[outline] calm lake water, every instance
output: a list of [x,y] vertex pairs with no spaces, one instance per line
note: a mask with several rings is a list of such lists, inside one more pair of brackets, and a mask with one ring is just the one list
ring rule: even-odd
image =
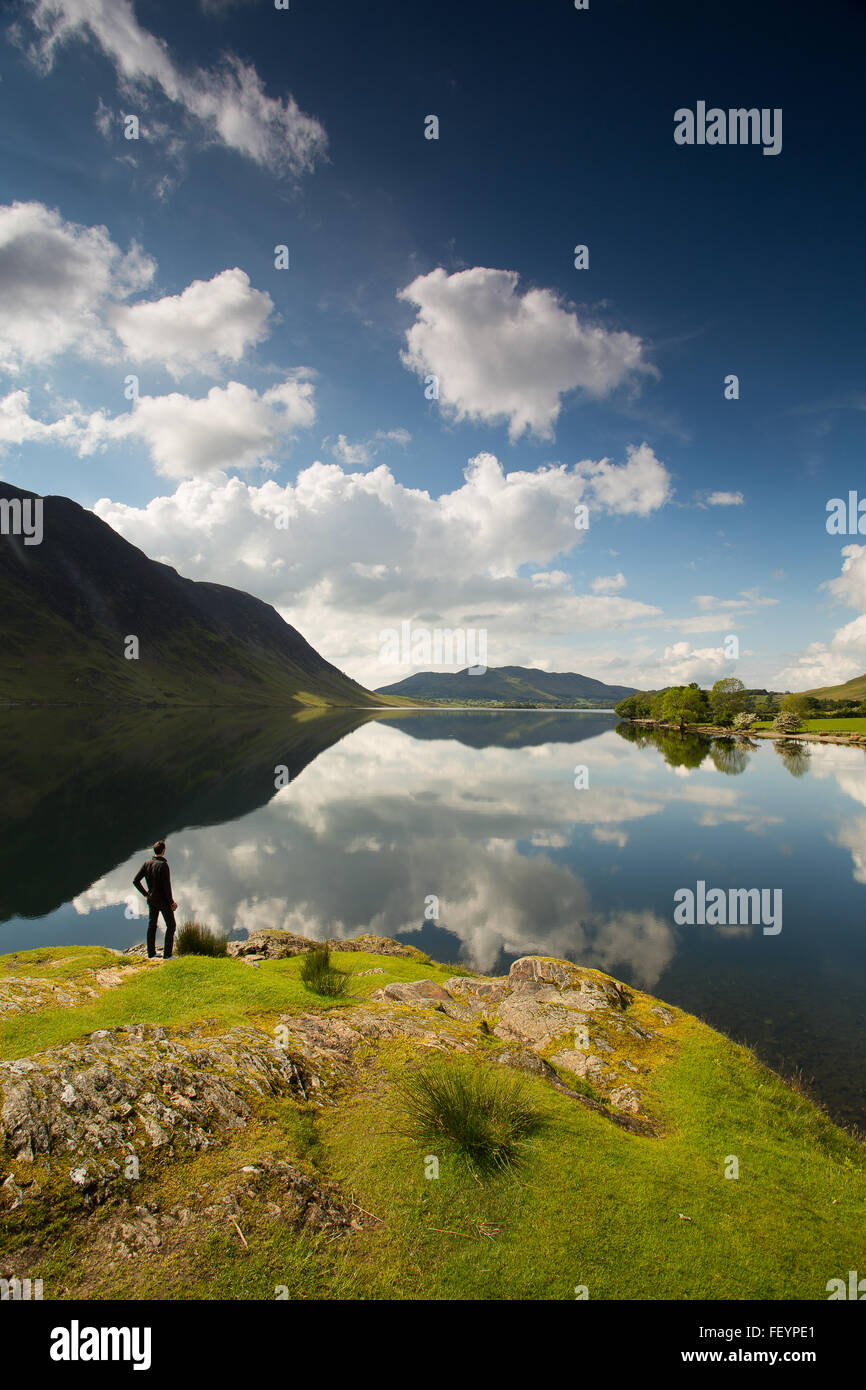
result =
[[[6,868],[0,882],[0,952],[55,943],[99,943],[122,948],[145,936],[131,879],[157,836],[166,836],[179,912],[237,937],[267,925],[318,938],[373,932],[410,941],[435,957],[499,974],[519,955],[540,951],[591,965],[681,1006],[754,1048],[777,1071],[800,1070],[836,1119],[866,1124],[866,753],[830,744],[806,749],[640,733],[606,713],[469,711],[300,717],[220,712],[135,714],[111,721],[94,714],[11,711],[2,716],[0,758],[6,770],[0,809]],[[782,889],[782,931],[766,936],[760,926],[677,926],[674,921],[674,893],[701,880],[710,887]],[[291,780],[275,791],[280,766]]]

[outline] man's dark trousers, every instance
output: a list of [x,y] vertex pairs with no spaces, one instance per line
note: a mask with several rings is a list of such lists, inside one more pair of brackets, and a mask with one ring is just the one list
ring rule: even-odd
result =
[[155,947],[158,918],[161,912],[166,928],[166,933],[163,954],[165,958],[171,957],[174,937],[176,928],[174,913],[170,904],[155,903],[151,902],[149,906],[149,917],[147,933],[147,953],[150,958],[156,955]]

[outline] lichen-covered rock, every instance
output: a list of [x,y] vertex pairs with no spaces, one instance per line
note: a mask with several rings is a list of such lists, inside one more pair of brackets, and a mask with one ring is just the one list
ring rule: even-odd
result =
[[[654,1132],[629,1074],[647,1072],[642,1045],[658,1036],[629,1013],[632,993],[600,973],[543,957],[516,960],[506,980],[453,976],[443,985],[431,979],[388,983],[370,997],[336,1009],[289,1013],[256,1026],[214,1028],[206,1023],[172,1029],[137,1025],[98,1030],[82,1040],[0,1065],[0,1208],[8,1212],[39,1198],[41,1169],[58,1170],[87,1209],[123,1193],[121,1166],[130,1156],[146,1154],[158,1165],[176,1155],[227,1142],[262,1112],[260,1102],[287,1098],[312,1109],[333,1103],[379,1045],[395,1038],[446,1057],[468,1054],[536,1076],[561,1094],[637,1135]],[[297,1219],[298,1201],[312,1224],[339,1225],[348,1214],[332,1207],[321,1183],[307,1189],[294,1172],[282,1179],[274,1170],[270,1189],[259,1194],[270,1219]],[[130,1212],[115,1240],[121,1252],[157,1247],[174,1217]],[[233,946],[264,948],[268,959],[306,949],[313,943],[289,933],[263,932]],[[220,1200],[202,1204],[190,1193],[175,1224],[224,1213]],[[128,967],[91,972],[86,989],[115,988],[138,970]],[[243,1182],[256,1186],[259,1163],[243,1168]],[[377,938],[359,938],[354,949],[369,950]],[[674,1022],[672,1011],[656,1009],[661,1023]],[[624,1045],[640,1065],[622,1056]],[[413,951],[395,944],[397,954]]]
[[[626,1084],[624,1073],[640,1071],[629,1059],[615,1060],[622,1043],[617,1043],[617,1034],[625,1034],[641,1042],[653,1039],[654,1032],[624,1015],[635,998],[627,988],[603,974],[567,962],[541,957],[522,957],[512,964],[507,982],[491,981],[496,1021],[492,1031],[501,1040],[520,1044],[522,1050],[543,1055],[553,1075],[557,1066],[590,1083],[598,1096],[607,1096],[609,1105],[644,1117],[639,1095]],[[448,980],[447,984],[462,1002],[472,1003],[477,994],[466,982]],[[612,1099],[616,1092],[621,1097],[618,1102]]]
[[279,959],[300,954],[322,943],[318,943],[286,931],[266,929],[252,932],[245,940],[228,942],[227,954],[234,958],[254,957],[258,959]]
[[513,962],[508,976],[509,985],[514,988],[526,983],[550,983],[563,987],[571,986],[576,968],[563,961],[537,956],[524,956]]
[[483,1016],[480,1009],[467,1003],[462,1003],[450,998],[438,1005],[440,1011],[458,1022],[469,1024],[477,1024]]
[[16,1159],[34,1160],[39,1155],[67,1154],[79,1159],[106,1151],[156,1147],[181,1141],[193,1149],[206,1148],[215,1137],[243,1126],[250,1116],[253,1096],[297,1094],[311,1083],[304,1066],[265,1034],[252,1029],[233,1029],[216,1038],[169,1039],[165,1029],[136,1026],[94,1034],[87,1042],[65,1045],[31,1059],[0,1063],[0,1139]]
[[368,933],[349,940],[330,938],[326,942],[316,941],[280,929],[263,929],[252,932],[245,940],[229,942],[227,949],[228,956],[243,960],[281,959],[301,954],[316,947],[327,946],[331,951],[348,952],[361,952],[426,960],[424,954],[413,947]]
[[124,1203],[114,1217],[105,1222],[101,1235],[109,1266],[160,1250],[179,1231],[187,1231],[194,1237],[223,1227],[242,1239],[245,1217],[253,1210],[263,1210],[269,1221],[286,1223],[297,1230],[331,1234],[377,1226],[377,1217],[363,1211],[333,1183],[304,1173],[296,1165],[272,1155],[232,1173],[228,1188],[217,1195],[211,1183],[203,1183],[201,1190],[188,1193],[185,1201],[162,1209],[157,1201],[136,1205]]
[[541,1056],[527,1048],[506,1048],[494,1055],[496,1063],[537,1076],[547,1081],[553,1081],[557,1078],[554,1070]]
[[43,976],[37,977],[16,974],[0,978],[0,1014],[12,1014],[36,1011],[43,1008],[75,1007],[99,998],[106,990],[117,988],[139,973],[138,969],[128,966],[84,970],[75,977],[55,981]]
[[542,1046],[562,1036],[575,1026],[567,1007],[554,1000],[542,1000],[513,993],[498,1006],[498,1022],[493,1031],[499,1037],[507,1040],[511,1039],[537,1047]]
[[333,951],[349,951],[417,959],[421,961],[429,960],[425,953],[414,947],[394,940],[368,933],[345,941],[331,937],[326,944]]
[[430,979],[412,982],[393,982],[381,989],[374,991],[370,998],[377,1000],[389,1000],[406,1004],[415,1004],[429,1007],[443,1001],[450,1001],[450,994],[442,987]]
[[556,1066],[560,1066],[589,1081],[602,1083],[606,1080],[615,1079],[615,1073],[611,1072],[600,1058],[592,1054],[576,1049],[567,1049],[554,1054],[549,1060]]
[[622,1086],[612,1091],[609,1098],[611,1103],[619,1109],[637,1115],[642,1114],[641,1099],[638,1093],[631,1086]]
[[522,957],[512,964],[509,974],[509,984],[514,990],[525,989],[531,986],[549,983],[568,991],[565,1001],[570,1007],[582,1007],[591,1012],[600,1008],[626,1009],[634,999],[631,992],[624,986],[610,978],[565,962],[541,957]]
[[473,1007],[478,1006],[488,1010],[508,995],[510,991],[509,983],[504,980],[490,980],[459,976],[452,976],[444,982],[444,989],[454,998]]

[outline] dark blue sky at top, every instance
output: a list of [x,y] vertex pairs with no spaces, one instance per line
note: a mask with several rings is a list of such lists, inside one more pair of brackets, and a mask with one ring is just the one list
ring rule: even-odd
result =
[[[298,182],[277,180],[220,145],[188,153],[171,196],[159,201],[148,182],[165,154],[142,148],[137,172],[113,157],[93,122],[98,98],[118,105],[113,67],[95,45],[72,41],[43,78],[9,45],[0,58],[0,197],[43,201],[73,222],[104,224],[121,247],[136,237],[159,264],[154,290],[169,295],[236,264],[272,295],[283,320],[258,350],[250,381],[271,364],[303,364],[316,370],[319,419],[310,439],[301,439],[277,476],[286,479],[321,455],[322,438],[407,427],[413,445],[387,459],[403,483],[437,492],[458,486],[467,458],[489,449],[509,468],[605,457],[622,460],[627,445],[647,440],[673,473],[681,508],[703,489],[743,490],[748,507],[621,523],[636,575],[655,573],[672,552],[704,566],[709,592],[768,582],[771,571],[787,568],[806,613],[824,610],[816,586],[838,572],[839,543],[823,531],[825,501],[864,480],[864,197],[866,4],[835,0],[823,4],[600,0],[578,13],[568,0],[437,0],[436,4],[293,0],[285,13],[260,0],[205,14],[195,1],[137,0],[137,21],[165,40],[178,65],[211,65],[228,49],[253,63],[271,95],[288,93],[328,131],[328,160]],[[451,271],[482,265],[520,272],[520,288],[550,288],[606,325],[640,335],[660,376],[604,402],[566,398],[553,441],[525,436],[511,444],[504,424],[448,423],[398,356],[414,310],[395,296],[413,278],[438,266]],[[148,467],[111,454],[81,462],[57,449],[20,449],[3,460],[4,476],[29,487],[70,493],[89,505],[101,494],[138,506],[169,486]],[[673,143],[674,110],[702,100],[711,106],[783,108],[783,153],[770,158],[757,147],[684,148]],[[57,386],[97,409],[113,380],[103,367],[80,365],[56,374]],[[293,270],[281,279],[272,269],[275,242],[290,244]],[[722,381],[732,371],[740,377],[741,400],[725,402]],[[592,268],[575,271],[572,247],[588,243]],[[440,140],[422,139],[426,114],[440,117]],[[670,571],[667,598],[683,581]]]

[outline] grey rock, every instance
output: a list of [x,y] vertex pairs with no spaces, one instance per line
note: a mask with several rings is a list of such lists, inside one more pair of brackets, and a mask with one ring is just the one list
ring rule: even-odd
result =
[[574,1029],[568,1009],[561,1004],[543,1001],[520,994],[513,994],[501,1003],[498,1009],[498,1022],[493,1031],[499,1037],[507,1040],[512,1039],[538,1047]]
[[313,948],[325,946],[334,951],[350,951],[424,959],[423,954],[414,948],[389,939],[369,934],[343,941],[332,937],[323,943],[288,932],[276,929],[263,929],[251,933],[245,940],[229,942],[227,949],[228,955],[234,958],[279,959],[301,954]]
[[15,1158],[33,1161],[37,1155],[77,1154],[124,1150],[146,1141],[156,1148],[178,1140],[194,1149],[207,1147],[219,1137],[245,1125],[250,1115],[253,1096],[305,1094],[312,1069],[274,1045],[273,1039],[255,1029],[233,1029],[216,1039],[204,1035],[201,1047],[168,1040],[165,1029],[137,1026],[119,1031],[110,1058],[89,1043],[71,1044],[41,1054],[37,1067],[23,1079],[11,1063],[0,1063],[0,1140],[8,1144]]
[[451,999],[441,1003],[441,1011],[449,1017],[459,1022],[472,1024],[479,1020],[483,1015],[481,1008],[467,1003],[462,1003]]
[[438,1002],[450,1001],[450,997],[446,990],[430,979],[412,982],[393,982],[374,992],[371,997],[376,1000],[389,1000],[405,1004],[416,1004],[428,1007]]
[[610,1094],[610,1103],[620,1110],[636,1115],[640,1115],[642,1111],[640,1095],[631,1087],[626,1085],[613,1090]]
[[469,977],[453,976],[444,981],[444,989],[456,1000],[471,1007],[491,1008],[511,993],[507,981],[479,980]]
[[674,1015],[668,1010],[660,1006],[655,1006],[650,1009],[650,1012],[658,1016],[664,1024],[671,1024],[674,1020]]
[[550,1059],[554,1065],[563,1067],[580,1077],[591,1082],[602,1082],[613,1076],[601,1059],[593,1054],[583,1052],[578,1049],[568,1049],[557,1052]]

